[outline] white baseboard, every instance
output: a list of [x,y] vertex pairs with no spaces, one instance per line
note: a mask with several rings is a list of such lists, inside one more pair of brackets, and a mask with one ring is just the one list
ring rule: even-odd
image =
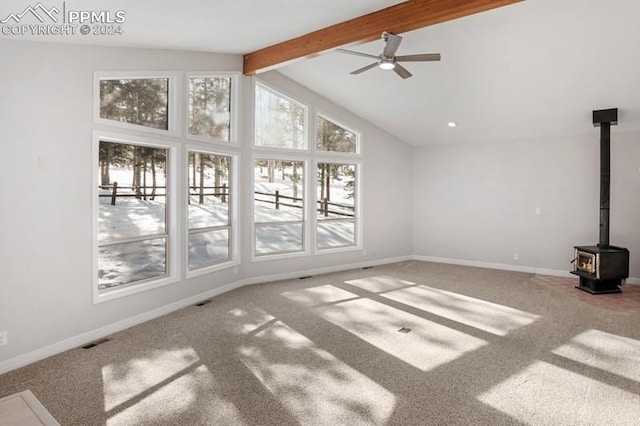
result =
[[412,259],[416,260],[432,262],[476,267],[490,269],[502,270],[519,272],[564,277],[575,277],[567,271],[532,267],[520,265],[515,265],[494,263],[470,260],[435,257],[414,255]]
[[[413,260],[448,264],[477,267],[481,268],[501,270],[536,274],[572,278],[577,277],[568,271],[532,267],[520,265],[515,265],[494,263],[470,260],[446,258],[414,255]],[[640,278],[629,277],[631,278],[626,279],[626,284],[636,285],[640,285]]]
[[80,346],[153,319],[194,304],[208,298],[213,297],[243,286],[241,282],[234,282],[181,300],[123,320],[80,334],[55,343],[15,357],[0,363],[0,375],[10,371],[43,359]]
[[243,285],[250,285],[295,278],[303,276],[310,276],[323,274],[367,267],[377,266],[387,264],[396,263],[404,261],[413,260],[414,256],[410,255],[356,263],[346,265],[332,266],[302,271],[284,273],[258,277],[249,278],[242,280]]
[[4,361],[0,362],[0,375],[46,358],[86,344],[131,327],[170,313],[205,300],[247,285],[263,283],[306,276],[347,270],[411,260],[413,256],[409,255],[400,257],[382,259],[342,265],[257,277],[242,279],[149,311],[63,340],[55,343],[9,359]]

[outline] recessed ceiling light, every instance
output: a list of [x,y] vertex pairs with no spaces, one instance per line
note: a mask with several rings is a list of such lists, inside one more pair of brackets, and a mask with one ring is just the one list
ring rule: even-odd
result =
[[451,128],[452,128],[456,127],[456,123],[454,122],[448,122],[448,126]]

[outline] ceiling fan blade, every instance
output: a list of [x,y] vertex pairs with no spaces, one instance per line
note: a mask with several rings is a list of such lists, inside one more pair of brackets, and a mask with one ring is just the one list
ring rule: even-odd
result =
[[336,52],[349,54],[366,57],[374,59],[378,59],[378,56],[373,55],[359,52],[339,48],[334,50],[336,51]]
[[378,66],[378,63],[376,62],[371,64],[356,70],[350,73],[351,74],[356,75],[354,74],[359,74],[363,72]]
[[394,69],[394,70],[401,78],[405,79],[411,77],[412,75],[408,70],[399,64],[396,63]]
[[415,54],[413,55],[396,56],[395,59],[397,61],[409,62],[428,61],[441,61],[441,54]]
[[402,40],[402,37],[390,33],[386,33],[386,44],[382,54],[386,57],[392,58],[395,54],[398,49],[400,44]]

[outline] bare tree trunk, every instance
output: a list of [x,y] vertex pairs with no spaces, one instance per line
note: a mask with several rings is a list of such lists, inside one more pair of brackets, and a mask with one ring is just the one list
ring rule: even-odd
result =
[[200,166],[199,187],[199,204],[203,204],[204,202],[204,157],[201,153],[200,156]]
[[323,200],[325,197],[325,168],[323,164],[321,167],[320,187],[321,191],[320,200]]
[[155,200],[156,191],[157,183],[156,171],[155,162],[155,152],[151,157],[151,163],[152,183],[152,187],[151,200]]
[[273,183],[275,180],[275,161],[271,160],[268,160],[268,181],[269,183]]
[[[216,156],[214,159],[214,192],[217,193],[221,189],[221,174],[222,160],[221,158]],[[219,195],[218,198],[222,198]]]
[[327,164],[325,166],[327,170],[326,171],[325,175],[326,183],[326,198],[329,202],[330,200],[330,166],[331,165]]
[[191,184],[189,190],[189,198],[190,198],[192,189],[195,189],[196,183],[196,178],[197,158],[198,154],[196,153],[192,153],[192,179]]
[[147,198],[147,166],[146,157],[142,166],[142,173],[143,185],[142,183],[143,189],[143,198],[146,202]]

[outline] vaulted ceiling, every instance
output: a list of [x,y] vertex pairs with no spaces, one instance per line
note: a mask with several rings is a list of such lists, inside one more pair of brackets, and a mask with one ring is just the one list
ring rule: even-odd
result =
[[[529,0],[404,33],[398,54],[441,53],[442,62],[406,63],[414,77],[403,80],[393,73],[375,68],[356,76],[348,73],[369,63],[367,58],[331,52],[280,67],[277,71],[322,95],[413,145],[541,140],[592,134],[590,114],[592,109],[620,107],[620,123],[615,131],[640,131],[640,57],[637,53],[637,42],[640,38],[640,3],[635,0],[617,0],[613,2],[574,0]],[[110,0],[94,1],[66,0],[66,8],[127,11],[123,36],[88,37],[51,37],[50,41],[119,46],[193,50],[235,54],[246,54],[359,16],[402,3],[394,0],[184,0],[180,2],[149,0]],[[24,0],[3,0],[0,15],[18,12],[26,6]],[[376,55],[382,50],[383,41],[376,40],[349,48]],[[457,122],[456,128],[447,127],[447,122]],[[46,40],[40,36],[33,40]]]

